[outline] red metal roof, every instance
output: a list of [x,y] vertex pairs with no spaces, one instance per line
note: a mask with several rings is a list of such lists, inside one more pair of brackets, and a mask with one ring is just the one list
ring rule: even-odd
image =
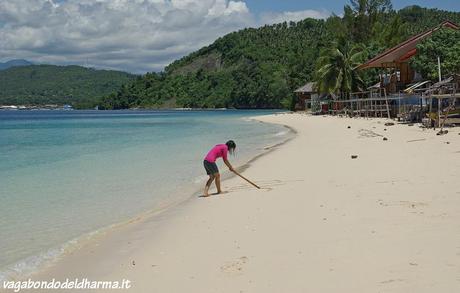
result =
[[359,66],[358,65],[358,69],[362,69],[380,67],[392,67],[394,63],[402,62],[406,61],[416,54],[416,45],[422,40],[441,28],[444,27],[458,30],[460,27],[454,23],[449,21],[445,21],[434,28],[414,36],[403,42],[387,50]]

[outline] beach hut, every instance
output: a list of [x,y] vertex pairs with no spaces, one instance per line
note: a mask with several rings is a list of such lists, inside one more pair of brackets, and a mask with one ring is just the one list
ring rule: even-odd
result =
[[311,109],[313,105],[312,104],[313,100],[317,101],[318,97],[318,93],[316,89],[316,83],[314,82],[308,82],[303,86],[295,90],[294,92],[297,96],[297,101],[295,106],[295,110],[302,111],[307,109]]
[[387,93],[393,93],[405,90],[409,84],[421,81],[422,77],[410,67],[409,62],[411,58],[417,54],[416,45],[426,38],[430,36],[436,31],[442,28],[448,28],[458,30],[460,27],[454,23],[449,21],[445,21],[434,28],[414,36],[399,44],[389,49],[360,65],[357,69],[365,69],[374,68],[387,69],[387,73],[381,74],[381,85],[386,88]]
[[337,102],[345,104],[343,108],[351,111],[352,115],[370,116],[379,117],[396,117],[411,120],[418,116],[422,109],[426,104],[424,93],[430,87],[431,81],[422,79],[422,76],[412,69],[410,65],[410,59],[417,54],[417,46],[421,41],[430,36],[436,31],[442,28],[446,28],[458,30],[460,27],[455,23],[448,21],[444,21],[436,27],[416,35],[374,57],[360,65],[358,69],[363,70],[375,68],[380,70],[379,79],[379,83],[371,87],[366,91],[353,93],[350,99]]
[[308,83],[294,91],[297,95],[297,101],[295,109],[299,111],[306,110],[310,110],[312,114],[330,114],[333,110],[333,102],[336,98],[336,96],[332,94],[330,95],[323,93],[319,93],[316,86],[316,82],[308,82]]

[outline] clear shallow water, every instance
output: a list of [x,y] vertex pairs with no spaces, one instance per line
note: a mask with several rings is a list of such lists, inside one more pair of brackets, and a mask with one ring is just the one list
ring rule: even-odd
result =
[[[205,175],[201,160],[213,145],[233,139],[237,142],[237,157],[230,157],[231,161],[241,164],[262,150],[264,146],[283,140],[288,133],[284,127],[255,122],[247,119],[252,116],[272,113],[265,111],[0,111],[0,272],[30,270],[44,259],[51,258],[58,252],[61,245],[82,235],[112,224],[126,220],[142,212],[153,209],[169,201],[174,201],[186,196],[181,188],[196,188],[204,183]],[[225,169],[220,161],[219,168]]]

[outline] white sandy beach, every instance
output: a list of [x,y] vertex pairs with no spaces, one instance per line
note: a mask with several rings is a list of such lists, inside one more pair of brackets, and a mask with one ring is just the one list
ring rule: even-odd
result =
[[[436,131],[406,125],[384,126],[385,120],[311,116],[300,114],[281,114],[257,118],[265,122],[284,124],[297,130],[297,136],[254,162],[242,173],[265,188],[259,191],[236,177],[223,181],[223,188],[230,193],[208,198],[194,198],[159,214],[124,225],[105,235],[101,235],[60,260],[57,264],[31,277],[35,280],[86,278],[93,280],[114,280],[129,279],[132,284],[131,292],[264,292],[402,292],[460,292],[460,128],[451,128],[446,136],[436,136]],[[351,155],[358,155],[358,159],[351,159]]]

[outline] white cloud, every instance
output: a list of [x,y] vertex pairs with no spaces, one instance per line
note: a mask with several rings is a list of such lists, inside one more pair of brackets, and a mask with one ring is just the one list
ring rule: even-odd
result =
[[276,13],[277,12],[271,12],[263,13],[260,18],[262,23],[267,24],[272,24],[292,21],[296,22],[305,19],[305,18],[324,19],[330,16],[331,14],[330,12],[323,10],[303,10],[301,11],[288,11]]
[[229,0],[58,0],[0,0],[0,60],[23,58],[39,63],[64,64],[85,64],[99,68],[110,68],[140,73],[161,70],[172,61],[213,42],[217,38],[231,32],[245,27],[292,20],[296,21],[306,17],[323,18],[327,16],[327,12],[310,10],[294,12],[276,13],[265,13],[257,20],[243,1]]

